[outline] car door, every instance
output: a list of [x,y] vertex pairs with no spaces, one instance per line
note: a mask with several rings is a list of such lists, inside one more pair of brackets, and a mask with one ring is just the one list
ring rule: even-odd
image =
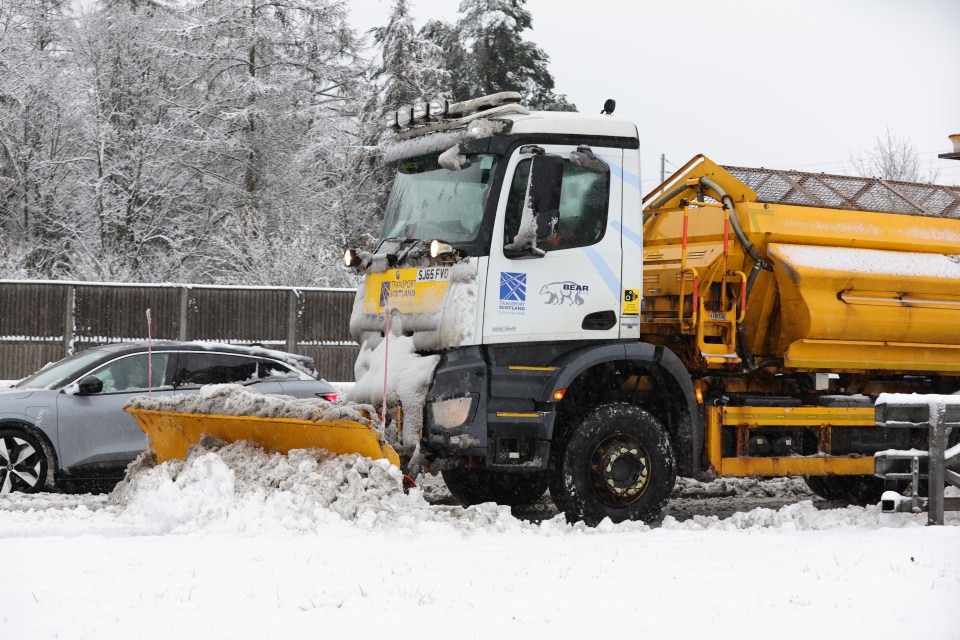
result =
[[[102,392],[85,396],[62,391],[57,397],[57,421],[61,466],[82,477],[84,470],[122,469],[148,447],[147,438],[134,418],[122,409],[131,398],[138,395],[166,396],[173,393],[171,378],[174,356],[173,352],[155,352],[150,359],[146,352],[119,357],[87,373],[100,379],[103,384]],[[151,359],[152,379],[148,385],[146,373]]]
[[[486,285],[483,330],[483,343],[491,343],[589,339],[618,339],[621,289],[621,240],[617,229],[622,217],[622,181],[618,172],[591,172],[570,162],[569,155],[577,147],[561,145],[543,145],[544,153],[564,157],[558,218],[553,237],[537,243],[537,248],[545,253],[538,257],[506,250],[518,242],[532,156],[523,147],[511,156],[506,174],[505,195],[501,200],[494,229]],[[622,149],[593,148],[593,153],[608,165],[622,166]]]

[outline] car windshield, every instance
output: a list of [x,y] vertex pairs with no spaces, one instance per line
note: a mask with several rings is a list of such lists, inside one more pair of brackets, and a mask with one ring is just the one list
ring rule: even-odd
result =
[[438,164],[439,154],[428,156],[406,160],[400,163],[387,206],[381,239],[392,238],[440,239],[452,243],[466,243],[476,239],[481,222],[497,157],[489,154],[469,154],[470,165],[458,171],[447,170]]
[[86,370],[90,365],[104,357],[104,352],[98,349],[92,349],[77,353],[65,359],[47,366],[36,373],[16,383],[15,388],[39,388],[52,389],[56,388],[62,383],[73,380],[76,376]]

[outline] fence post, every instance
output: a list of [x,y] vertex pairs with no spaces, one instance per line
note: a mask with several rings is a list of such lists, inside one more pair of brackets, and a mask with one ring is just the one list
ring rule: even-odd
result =
[[75,321],[75,287],[72,285],[67,285],[65,312],[65,320],[63,336],[63,345],[65,357],[73,354],[74,325]]
[[187,319],[189,296],[189,287],[183,286],[181,289],[178,340],[182,342],[187,340]]
[[928,524],[937,525],[944,525],[944,493],[945,471],[945,453],[948,430],[946,426],[946,406],[942,400],[930,401],[929,433],[928,484]]
[[295,289],[290,289],[288,296],[288,316],[287,339],[286,350],[291,353],[295,353],[297,346],[297,333],[298,301],[298,291]]

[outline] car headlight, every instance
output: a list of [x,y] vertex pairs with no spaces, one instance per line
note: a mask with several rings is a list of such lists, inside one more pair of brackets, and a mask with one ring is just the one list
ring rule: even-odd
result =
[[474,400],[473,396],[461,397],[435,401],[431,403],[430,407],[433,424],[441,428],[448,429],[454,429],[466,423],[470,415]]

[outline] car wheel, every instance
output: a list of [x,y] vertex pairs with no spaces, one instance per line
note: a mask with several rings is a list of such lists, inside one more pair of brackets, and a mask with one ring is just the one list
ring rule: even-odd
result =
[[625,403],[600,406],[584,416],[579,423],[569,434],[559,453],[556,473],[551,482],[551,492],[558,507],[570,521],[582,520],[594,526],[606,517],[617,523],[628,520],[650,521],[659,517],[672,492],[676,478],[676,463],[669,438],[659,421],[645,410]]
[[47,489],[50,482],[50,456],[47,448],[40,438],[26,432],[14,429],[0,429],[0,494],[7,494],[17,491],[27,493],[39,492]]
[[467,469],[461,468],[441,471],[444,481],[454,498],[464,506],[469,506],[486,502],[492,502],[513,507],[525,506],[536,502],[545,493],[547,486],[547,472],[521,473],[511,473],[495,472],[482,469]]

